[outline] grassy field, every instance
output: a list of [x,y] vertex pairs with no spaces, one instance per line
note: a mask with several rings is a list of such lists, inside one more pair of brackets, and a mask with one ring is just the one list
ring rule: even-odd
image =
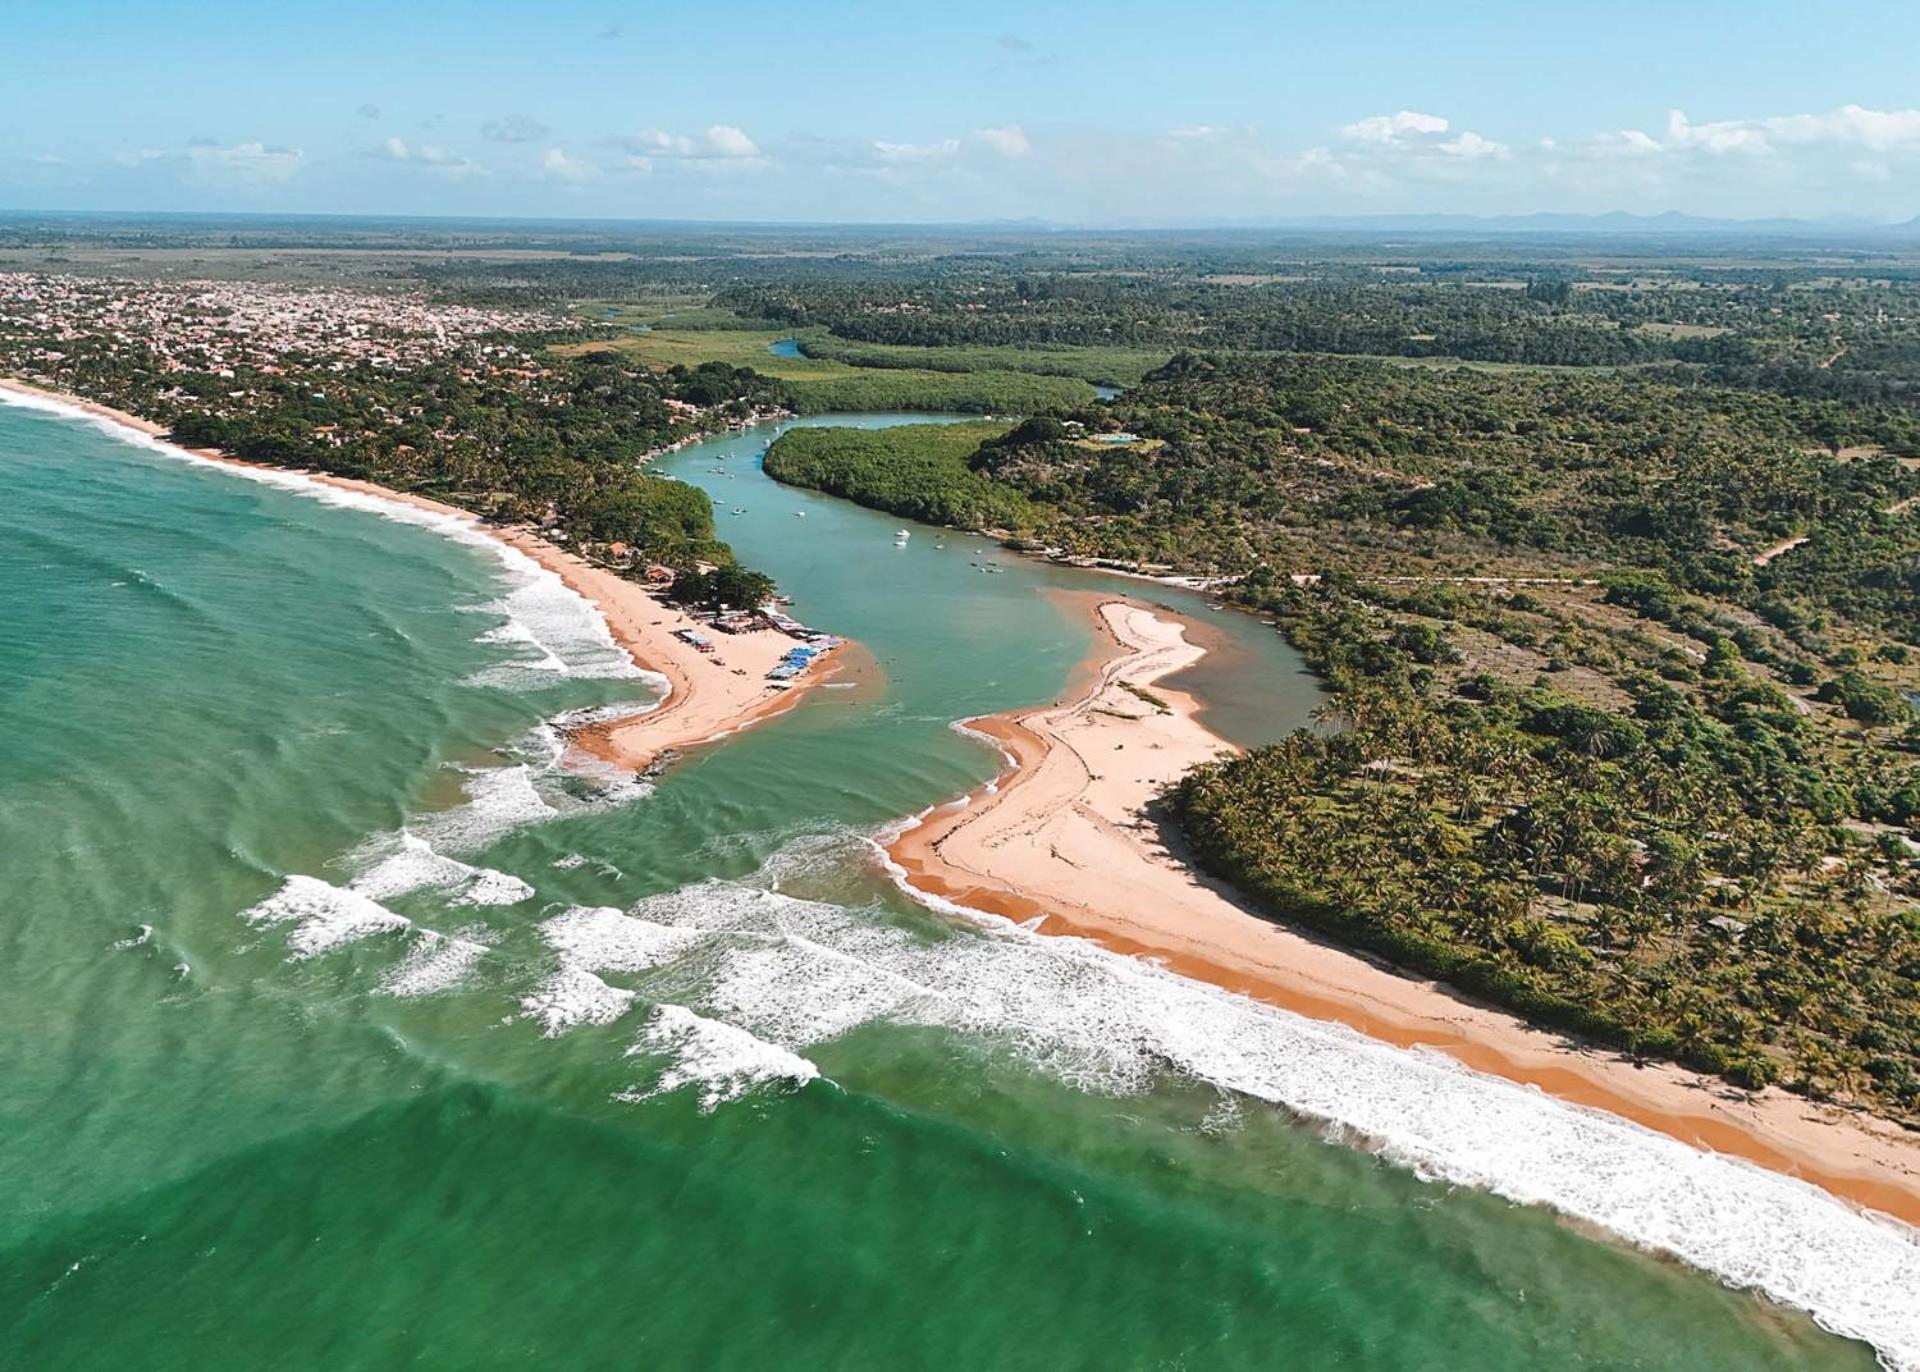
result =
[[800,335],[800,346],[809,357],[847,362],[858,367],[916,369],[951,372],[1009,371],[1078,378],[1092,383],[1125,387],[1137,384],[1143,376],[1168,362],[1173,350],[1041,345],[922,347],[864,342],[839,338],[818,329]]
[[787,330],[769,330],[659,327],[614,340],[558,345],[553,351],[563,354],[577,354],[611,347],[647,363],[662,367],[677,365],[692,367],[716,361],[737,367],[747,367],[767,376],[790,381],[815,380],[855,374],[857,369],[845,363],[774,355],[771,346],[793,335]]
[[703,310],[705,298],[702,294],[665,293],[640,299],[582,301],[570,307],[570,312],[580,317],[583,322],[637,328],[648,327],[671,315]]
[[771,347],[792,335],[779,329],[657,328],[617,339],[555,346],[556,353],[574,355],[610,347],[653,366],[696,366],[713,361],[751,369],[787,384],[793,408],[803,414],[881,410],[948,411],[967,413],[1025,413],[1082,405],[1094,399],[1093,387],[1082,379],[1009,370],[953,371],[857,366],[832,359],[775,355]]

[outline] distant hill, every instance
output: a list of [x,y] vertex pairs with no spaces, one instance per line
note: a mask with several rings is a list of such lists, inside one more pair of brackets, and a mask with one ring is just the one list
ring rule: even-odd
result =
[[1276,221],[1275,227],[1336,232],[1482,234],[1714,235],[1718,236],[1751,235],[1855,239],[1920,237],[1920,217],[1895,224],[1881,224],[1848,216],[1821,220],[1779,217],[1750,219],[1703,217],[1672,211],[1649,215],[1617,211],[1595,214],[1543,213],[1491,216],[1440,214],[1322,216]]

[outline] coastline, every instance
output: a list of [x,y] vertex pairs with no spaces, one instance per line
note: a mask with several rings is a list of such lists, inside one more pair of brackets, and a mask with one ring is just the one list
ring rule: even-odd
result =
[[[1147,1039],[1202,1079],[1249,1092],[1257,1099],[1296,1103],[1301,1118],[1328,1122],[1329,1132],[1450,1186],[1486,1187],[1517,1206],[1542,1203],[1556,1210],[1555,1223],[1591,1228],[1607,1241],[1631,1243],[1691,1263],[1737,1287],[1748,1287],[1808,1311],[1837,1332],[1898,1348],[1916,1346],[1899,1313],[1918,1269],[1904,1252],[1894,1265],[1859,1258],[1920,1240],[1909,1230],[1879,1225],[1885,1230],[1879,1245],[1856,1212],[1830,1196],[1904,1217],[1897,1197],[1892,1204],[1864,1196],[1782,1154],[1775,1175],[1737,1166],[1719,1155],[1750,1156],[1736,1129],[1731,1144],[1659,1125],[1666,1132],[1656,1137],[1624,1122],[1646,1117],[1606,1099],[1587,1101],[1579,1093],[1593,1088],[1575,1071],[1563,1089],[1543,1085],[1543,1073],[1563,1070],[1556,1061],[1535,1067],[1477,1061],[1471,1054],[1493,1052],[1477,1025],[1463,1028],[1474,1007],[1447,999],[1445,989],[1398,980],[1404,986],[1433,992],[1452,1012],[1430,1014],[1411,1029],[1338,979],[1369,963],[1309,937],[1298,940],[1303,948],[1316,949],[1338,972],[1318,984],[1311,977],[1288,980],[1303,964],[1264,942],[1237,949],[1227,924],[1188,927],[1182,912],[1191,890],[1208,884],[1180,862],[1177,844],[1155,830],[1141,812],[1164,777],[1227,746],[1202,723],[1201,700],[1159,684],[1201,660],[1221,636],[1207,633],[1209,617],[1127,604],[1120,589],[1040,593],[1083,605],[1094,617],[1107,645],[1081,662],[1060,705],[981,719],[978,729],[1009,756],[1003,788],[975,792],[972,803],[1025,811],[1016,832],[972,833],[984,841],[977,872],[956,869],[957,879],[974,880],[973,895],[955,894],[981,910],[1004,898],[1005,912],[1043,927],[1022,945],[1036,944],[1040,936],[1074,935],[1051,954],[1063,960],[1091,956],[1104,969],[1122,964],[1091,945],[1097,942],[1114,953],[1156,963],[1193,980],[1181,988],[1177,1012],[1160,1021],[1172,1027]],[[1562,1148],[1553,1159],[1567,1165],[1553,1176],[1560,1189],[1536,1188],[1509,1166],[1505,1173],[1479,1159],[1506,1160],[1505,1151],[1488,1147],[1492,1134],[1467,1132],[1471,1148],[1426,1155],[1448,1164],[1437,1175],[1423,1171],[1422,1154],[1396,1155],[1402,1123],[1502,1118],[1509,1139],[1559,1138],[1564,1123],[1586,1115],[1586,1127],[1608,1130],[1613,1138],[1632,1132],[1646,1149],[1664,1150],[1667,1171],[1649,1168],[1623,1180],[1682,1173],[1696,1160],[1714,1175],[1718,1188],[1664,1197],[1669,1231],[1612,1224],[1578,1204],[1592,1197],[1639,1194],[1631,1184],[1622,1185],[1623,1172],[1607,1166],[1608,1150]],[[263,481],[361,509],[407,505],[429,513],[392,517],[422,524],[481,549],[498,545],[501,560],[520,570],[516,581],[534,573],[535,552],[461,511],[359,482],[334,480],[324,484],[356,493],[336,501],[309,475],[168,447],[166,451],[193,460],[213,460],[257,475]],[[1690,1249],[1670,1242],[1669,1233],[1686,1237],[1691,1223],[1724,1244],[1727,1218],[1752,1216],[1764,1227],[1768,1204],[1789,1175],[1803,1178],[1826,1189],[1793,1184],[1794,1204],[1785,1207],[1785,1219],[1798,1220],[1809,1210],[1834,1218],[1836,1242],[1830,1247],[1820,1226],[1796,1224],[1773,1227],[1780,1236],[1772,1252],[1746,1241],[1715,1249],[1708,1243]],[[674,712],[658,707],[646,716],[607,721],[569,734],[585,750],[607,749],[622,767],[638,765],[638,759],[656,760],[668,745],[657,725],[675,726]],[[1422,1067],[1385,1046],[1436,1045],[1445,1034],[1458,1037],[1458,1047],[1440,1047],[1454,1059],[1490,1075],[1457,1084],[1466,1104],[1458,1112],[1423,1110],[1419,1075],[1441,1072],[1437,1053]],[[1280,1047],[1270,1059],[1277,1071],[1296,1073],[1285,1091],[1259,1095],[1259,1080],[1247,1083],[1218,1058],[1181,1056],[1188,1046],[1223,1049],[1274,1030]],[[616,626],[605,603],[592,625],[596,663],[617,656],[613,641],[661,630],[656,618],[666,611],[645,598],[638,609],[640,624]],[[1352,1046],[1307,1091],[1299,1092],[1298,1064],[1315,1060],[1314,1040],[1337,1036]],[[596,589],[632,588],[611,574],[583,564],[567,570],[571,594],[596,601]],[[790,704],[797,693],[770,694],[736,722],[699,741],[712,741]],[[857,645],[836,661],[835,672],[859,676],[873,665]],[[1370,1118],[1344,1114],[1364,1082],[1384,1087],[1369,1096]],[[950,830],[968,829],[951,802],[922,828],[930,831],[951,818]],[[1252,1003],[1264,1001],[1310,1016],[1318,1024],[1262,1013]],[[1170,983],[1146,967],[1113,973],[1124,982]],[[683,705],[698,683],[671,679],[662,708],[677,697]],[[705,659],[708,677],[721,686],[745,675]],[[104,407],[61,410],[122,424],[127,418]],[[1488,1108],[1493,1097],[1524,1098],[1512,1117]],[[1716,1083],[1694,1082],[1710,1124]],[[541,561],[541,588],[551,596],[561,572]],[[1608,1111],[1608,1115],[1551,1107],[1547,1096]],[[957,864],[965,856],[960,838],[935,855]],[[1149,881],[1136,865],[1144,855],[1164,869]],[[1715,1150],[1674,1160],[1683,1150],[1669,1138]],[[993,868],[1007,860],[1031,864],[1031,871],[1004,873]],[[571,557],[536,538],[529,540],[539,552]],[[565,607],[576,632],[580,628],[579,603]],[[1037,776],[1051,764],[1057,774],[1042,788]],[[1215,1003],[1227,1007],[1217,1022],[1205,1012]],[[1392,1060],[1376,1083],[1370,1065]],[[637,725],[628,745],[611,736]],[[1327,1022],[1357,1026],[1366,1041]],[[1542,1089],[1538,1095],[1505,1084],[1514,1081]],[[1128,909],[1129,899],[1149,898],[1143,910]],[[612,588],[596,588],[591,575],[609,578]],[[731,640],[716,634],[724,658]],[[1175,936],[1187,938],[1186,951],[1175,950]],[[153,426],[139,426],[132,433],[151,433]],[[1101,916],[1113,926],[1093,927]],[[1083,910],[1072,908],[1076,899],[1087,902]]]
[[1753,1094],[1671,1064],[1638,1065],[1611,1050],[1580,1044],[1251,912],[1183,862],[1145,810],[1160,788],[1191,766],[1233,748],[1198,722],[1199,704],[1191,695],[1153,684],[1204,655],[1170,611],[1088,592],[1102,640],[1059,703],[966,721],[961,726],[991,740],[1008,761],[996,780],[927,814],[885,842],[887,855],[919,892],[1059,934],[1090,938],[1115,952],[1152,959],[1172,971],[1315,1019],[1335,1021],[1393,1046],[1435,1049],[1474,1070],[1535,1087],[1555,1099],[1615,1115],[1688,1144],[1798,1178],[1867,1210],[1920,1226],[1920,1139],[1889,1122],[1811,1101],[1776,1088]]
[[566,587],[594,607],[614,641],[639,669],[665,681],[665,695],[643,714],[579,726],[569,736],[572,743],[598,759],[636,772],[658,764],[664,757],[728,736],[790,708],[832,674],[832,654],[784,691],[774,689],[764,678],[794,641],[771,629],[736,635],[709,634],[719,650],[706,655],[674,636],[681,629],[705,629],[683,611],[655,599],[638,585],[596,566],[523,528],[489,525],[471,512],[444,502],[351,478],[251,462],[214,450],[189,448],[167,441],[167,427],[113,407],[11,378],[0,378],[0,400],[10,395],[34,407],[97,420],[132,431],[194,460],[255,472],[274,473],[448,518],[514,551],[560,579]]

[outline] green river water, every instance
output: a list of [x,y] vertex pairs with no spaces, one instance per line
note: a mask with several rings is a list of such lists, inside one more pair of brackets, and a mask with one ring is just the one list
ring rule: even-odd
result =
[[[869,836],[992,775],[997,758],[950,721],[1054,697],[1089,646],[1090,629],[1040,590],[1123,584],[1019,561],[976,540],[922,529],[896,550],[893,520],[766,481],[758,432],[682,451],[667,469],[714,491],[722,535],[793,594],[802,619],[860,640],[885,675],[884,691],[820,690],[792,713],[684,761],[650,786],[561,765],[550,717],[650,697],[576,601],[482,544],[158,454],[73,421],[0,406],[0,1366],[37,1369],[388,1368],[1870,1368],[1873,1354],[1776,1303],[1569,1222],[1535,1199],[1778,1291],[1787,1270],[1831,1326],[1866,1329],[1911,1269],[1908,1238],[1725,1163],[1680,1161],[1657,1141],[1434,1063],[1241,1003],[1092,948],[925,908],[896,891]],[[1250,618],[1211,615],[1221,649],[1190,677],[1223,734],[1254,743],[1301,724],[1318,695],[1285,645]],[[1880,1303],[1844,1309],[1834,1265]]]

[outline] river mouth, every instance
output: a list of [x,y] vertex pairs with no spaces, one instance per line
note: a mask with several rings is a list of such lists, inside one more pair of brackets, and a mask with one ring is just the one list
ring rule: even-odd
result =
[[[1314,1363],[1337,1332],[1345,1366],[1867,1367],[1867,1355],[1704,1278],[1570,1233],[1547,1211],[1324,1141],[1363,1132],[1395,1160],[1394,1112],[1466,1125],[1485,1112],[1428,1063],[1275,1017],[1090,946],[928,910],[900,893],[870,841],[888,823],[988,780],[998,759],[950,721],[1055,699],[1085,656],[1091,631],[1046,593],[1061,587],[1159,596],[1158,588],[1034,562],[971,538],[861,511],[754,475],[765,430],[673,455],[666,469],[713,487],[722,531],[787,585],[802,617],[866,644],[885,692],[820,690],[795,710],[632,789],[556,771],[548,715],[638,694],[631,682],[530,689],[484,670],[532,655],[497,639],[498,565],[469,547],[41,425],[0,468],[3,574],[50,611],[5,664],[26,686],[0,695],[10,739],[0,810],[14,899],[0,971],[0,1041],[25,1046],[0,1089],[12,1119],[0,1165],[41,1207],[0,1222],[0,1285],[23,1361],[42,1366],[204,1367],[211,1341],[245,1364],[488,1363],[506,1346],[567,1348],[569,1360],[692,1366],[1004,1365],[1010,1349],[1034,1367]],[[1295,670],[1271,628],[1200,609],[1255,660]],[[1547,1175],[1486,1147],[1472,1154],[1510,1193]],[[1248,738],[1287,711],[1248,705]],[[1358,1101],[1381,1117],[1329,1123]],[[130,719],[152,742],[131,758]]]
[[[951,666],[985,651],[975,662],[997,663],[991,650],[994,625],[1040,659],[1041,671],[1016,676],[1038,695],[967,695],[960,717],[1052,701],[1093,640],[1081,614],[1042,603],[1051,591],[1082,591],[1132,598],[1169,609],[1189,623],[1192,636],[1210,651],[1198,665],[1167,681],[1202,700],[1201,720],[1217,733],[1243,748],[1271,742],[1307,725],[1324,692],[1297,652],[1270,626],[1186,588],[1051,563],[1002,548],[989,538],[908,520],[770,479],[760,465],[764,450],[780,433],[796,427],[878,427],[975,422],[979,416],[878,413],[821,416],[780,422],[683,449],[658,460],[656,469],[708,492],[720,531],[744,561],[772,573],[804,619],[867,643],[885,664],[891,653],[927,653]],[[951,626],[957,640],[948,648],[937,637],[941,626]]]

